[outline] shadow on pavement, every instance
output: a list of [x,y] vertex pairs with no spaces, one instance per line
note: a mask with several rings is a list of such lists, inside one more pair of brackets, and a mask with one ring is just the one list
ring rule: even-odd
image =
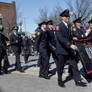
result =
[[31,62],[37,61],[39,59],[32,59],[28,61],[28,63]]
[[32,65],[27,65],[23,66],[23,69],[26,70],[32,67],[36,67],[37,65],[38,64],[34,64]]
[[73,76],[67,76],[65,80],[64,79],[64,83],[65,83],[73,79]]
[[55,68],[51,70],[49,74],[49,77],[51,77],[55,75],[56,73],[56,68]]
[[52,63],[48,63],[50,64],[54,64],[56,62],[50,62]]

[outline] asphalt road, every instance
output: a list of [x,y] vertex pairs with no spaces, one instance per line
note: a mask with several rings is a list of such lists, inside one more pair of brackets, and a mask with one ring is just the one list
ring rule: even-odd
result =
[[[21,73],[17,71],[12,70],[14,69],[14,57],[9,57],[9,59],[11,66],[9,69],[11,72],[11,73],[6,75],[0,76],[0,92],[91,92],[92,87],[92,83],[90,83],[92,82],[88,83],[88,86],[84,88],[82,87],[76,87],[73,80],[71,79],[70,81],[69,79],[65,82],[66,88],[62,88],[57,85],[57,75],[52,76],[50,80],[42,79],[44,78],[39,78],[38,76],[39,72],[38,74],[39,68],[36,66],[37,62],[37,58],[39,57],[30,57],[29,59],[29,63],[25,64],[22,56],[21,58],[22,66],[24,67],[25,71],[25,73]],[[51,64],[52,62],[51,69],[52,70],[54,69],[55,71],[55,63],[54,65],[52,58],[51,60]],[[68,74],[67,73],[67,69],[65,69],[65,74],[64,72],[63,79],[65,80]],[[84,79],[83,77],[83,81],[88,82]],[[79,68],[81,68],[81,66],[79,63]]]

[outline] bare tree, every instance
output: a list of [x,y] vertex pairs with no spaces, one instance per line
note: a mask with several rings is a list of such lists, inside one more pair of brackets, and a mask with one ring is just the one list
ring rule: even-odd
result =
[[17,7],[16,12],[17,20],[17,24],[20,28],[20,32],[22,32],[22,26],[24,21],[23,20],[23,14],[20,9],[20,7]]
[[68,7],[73,14],[72,19],[72,20],[80,17],[82,20],[82,21],[86,21],[91,17],[92,13],[92,7],[91,3],[92,5],[92,0],[65,0],[65,3],[67,3]]
[[15,25],[22,26],[22,21],[21,17],[22,19],[22,14],[19,10],[19,8],[18,8],[14,10],[17,10],[14,12],[15,11],[10,12],[5,15],[6,17],[7,18],[3,20],[6,26],[5,25],[5,29],[4,33],[8,38],[11,32],[12,28],[12,27],[17,26]]
[[37,24],[43,21],[48,21],[48,12],[47,8],[41,8],[43,9],[39,9],[39,15],[36,21]]
[[5,21],[7,26],[6,26],[5,30],[8,30],[6,31],[5,32],[5,36],[6,34],[9,38],[9,33],[11,33],[12,27],[16,25],[17,25],[16,22],[15,17],[14,16],[10,17],[12,16],[8,16],[8,17]]
[[49,15],[49,19],[51,19],[53,21],[54,25],[58,25],[56,24],[60,23],[60,14],[62,11],[62,9],[60,5],[58,3],[58,6],[57,4],[53,10],[53,12]]
[[39,16],[36,21],[36,23],[41,23],[39,22],[45,21],[52,20],[54,24],[55,25],[59,23],[60,23],[60,16],[59,16],[62,10],[61,6],[59,4],[57,5],[53,8],[52,14],[51,12],[50,14],[47,8],[43,8],[39,10]]

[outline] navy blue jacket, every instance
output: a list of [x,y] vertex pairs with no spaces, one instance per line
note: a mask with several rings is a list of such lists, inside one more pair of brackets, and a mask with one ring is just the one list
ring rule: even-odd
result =
[[71,31],[73,32],[72,33],[73,37],[78,37],[76,38],[81,39],[86,38],[84,29],[82,28],[80,28],[80,29],[76,27],[76,29]]
[[37,36],[35,42],[35,46],[37,50],[37,51],[42,52],[43,52],[48,49],[48,42],[47,31],[39,30],[37,34]]
[[49,29],[48,27],[47,32],[48,38],[49,48],[50,46],[49,50],[50,49],[56,48],[56,43],[55,34],[55,30],[53,29]]
[[56,54],[69,55],[73,53],[73,51],[70,47],[72,43],[72,36],[70,28],[67,28],[63,22],[62,22],[58,25],[57,25],[59,28],[59,30],[56,30]]
[[19,52],[20,53],[21,52],[22,40],[21,36],[19,34],[15,35],[13,32],[10,36],[10,43],[11,47],[14,52]]

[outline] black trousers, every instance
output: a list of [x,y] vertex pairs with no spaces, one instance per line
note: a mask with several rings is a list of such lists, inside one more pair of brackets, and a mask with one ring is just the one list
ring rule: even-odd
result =
[[57,68],[58,80],[59,81],[63,82],[62,81],[62,76],[65,64],[66,64],[66,62],[71,66],[73,73],[74,82],[75,81],[80,81],[81,80],[80,73],[78,69],[77,64],[74,58],[75,57],[70,56],[66,56],[66,55],[59,54],[58,56],[57,54],[57,60],[56,64]]
[[[6,70],[9,68],[9,63],[7,54],[6,49],[5,47],[1,46],[0,47],[0,73],[2,69],[2,68]],[[4,62],[4,64],[3,68],[2,66],[2,60],[4,60],[3,64]]]
[[7,52],[4,57],[4,64],[3,69],[7,70],[9,67],[10,66],[7,54]]
[[29,57],[29,54],[25,54],[24,52],[24,61],[27,62]]
[[44,74],[42,75],[48,76],[48,72],[49,62],[49,58],[48,53],[45,49],[44,51],[40,52],[40,68],[39,75]]
[[37,66],[40,67],[42,59],[41,55],[39,53],[38,63],[37,61]]
[[[75,60],[78,65],[80,58],[78,52],[76,52],[75,55]],[[73,71],[72,73],[72,69],[70,65],[69,67],[68,72],[69,73],[72,75]]]
[[24,57],[24,61],[27,62],[30,55],[30,48],[29,48],[24,49],[23,47]]
[[55,63],[57,59],[57,57],[55,51],[51,50],[49,50],[49,60],[52,53],[52,57],[54,60]]
[[15,67],[17,70],[21,70],[21,66],[20,57],[20,53],[18,52],[13,53],[15,54],[15,59],[16,57],[15,63]]
[[20,70],[21,70],[21,66],[20,57],[21,49],[19,45],[19,47],[17,46],[18,47],[13,46],[11,47],[14,53],[15,57],[15,69]]
[[[54,63],[56,63],[57,57],[55,51],[51,50],[49,50],[49,60],[50,62],[50,58],[51,54],[54,61]],[[49,69],[51,65],[49,62],[48,72],[49,70]]]
[[0,73],[2,69],[2,60],[4,56],[3,55],[3,49],[1,45],[0,48]]
[[[3,60],[2,56],[0,56],[0,73],[2,69],[2,58]],[[1,55],[1,51],[0,54]]]

